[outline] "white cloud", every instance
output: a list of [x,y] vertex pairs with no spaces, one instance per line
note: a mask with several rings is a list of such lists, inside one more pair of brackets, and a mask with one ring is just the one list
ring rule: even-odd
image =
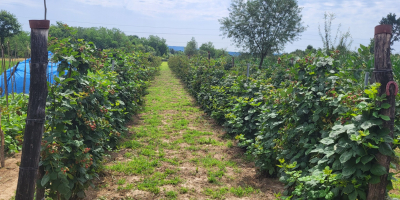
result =
[[44,5],[41,1],[41,5],[40,3],[39,5],[37,1],[29,0],[1,0],[0,2],[0,6],[5,6],[16,5],[32,7],[44,7]]
[[196,19],[215,20],[228,15],[227,9],[229,6],[229,1],[201,0],[141,0],[137,1],[121,0],[73,0],[79,3],[87,4],[92,5],[97,5],[105,7],[115,7],[123,9],[131,10],[135,12],[141,13],[141,14],[158,18],[171,17],[175,18],[177,20],[187,20]]

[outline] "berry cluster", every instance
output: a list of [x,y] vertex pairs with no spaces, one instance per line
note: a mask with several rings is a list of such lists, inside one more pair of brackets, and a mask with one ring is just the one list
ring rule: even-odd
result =
[[107,113],[108,111],[108,110],[104,105],[100,110],[101,113]]
[[94,86],[90,87],[91,86],[86,86],[86,88],[90,93],[94,93],[95,91],[95,87]]
[[62,171],[64,175],[67,171],[69,171],[69,168],[67,167],[64,168],[63,166],[61,169],[61,173]]
[[96,128],[96,124],[94,120],[88,120],[84,119],[85,125],[91,128],[91,129],[93,132]]

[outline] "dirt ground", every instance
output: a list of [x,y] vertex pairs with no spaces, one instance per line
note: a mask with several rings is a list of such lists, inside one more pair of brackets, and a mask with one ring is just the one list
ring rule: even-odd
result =
[[7,158],[5,162],[5,168],[0,168],[0,200],[8,200],[14,196],[16,191],[18,181],[19,165],[19,164],[21,160],[21,153],[19,153]]

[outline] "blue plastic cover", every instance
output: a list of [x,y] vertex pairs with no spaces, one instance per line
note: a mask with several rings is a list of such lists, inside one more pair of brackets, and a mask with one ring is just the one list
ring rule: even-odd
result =
[[[19,62],[18,66],[12,66],[10,70],[9,68],[6,72],[7,76],[7,83],[8,93],[10,94],[12,90],[11,89],[11,82],[10,77],[12,72],[15,70],[15,77],[14,92],[17,93],[22,93],[23,91],[23,85],[25,66],[26,68],[26,84],[25,93],[29,94],[30,82],[30,66],[29,64],[31,59],[30,58],[25,61],[23,61]],[[55,82],[53,77],[58,75],[57,68],[59,64],[60,63],[53,63],[49,62],[48,64],[47,71],[47,81],[51,83]],[[0,80],[0,84],[3,91],[2,96],[5,94],[4,79],[4,71],[1,75]],[[49,61],[53,55],[53,53],[49,51],[48,53]]]

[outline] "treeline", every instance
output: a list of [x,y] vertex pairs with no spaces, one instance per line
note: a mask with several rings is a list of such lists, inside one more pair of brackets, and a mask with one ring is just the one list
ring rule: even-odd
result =
[[115,28],[109,29],[105,27],[71,27],[59,21],[55,24],[51,25],[49,31],[49,35],[56,38],[61,39],[69,37],[82,39],[93,42],[97,48],[102,49],[124,49],[128,50],[137,49],[144,52],[148,52],[154,55],[159,56],[164,56],[168,54],[168,47],[165,39],[160,37],[151,35],[147,38],[143,37],[141,38],[136,35],[127,35],[119,29]]
[[170,53],[174,55],[180,55],[195,56],[199,55],[203,57],[207,57],[209,52],[211,58],[218,58],[222,57],[229,56],[229,54],[226,49],[220,48],[222,49],[217,49],[212,42],[208,42],[204,43],[199,47],[197,42],[193,36],[192,39],[188,41],[186,46],[185,47],[183,52],[181,51],[175,51],[174,49],[170,49]]

